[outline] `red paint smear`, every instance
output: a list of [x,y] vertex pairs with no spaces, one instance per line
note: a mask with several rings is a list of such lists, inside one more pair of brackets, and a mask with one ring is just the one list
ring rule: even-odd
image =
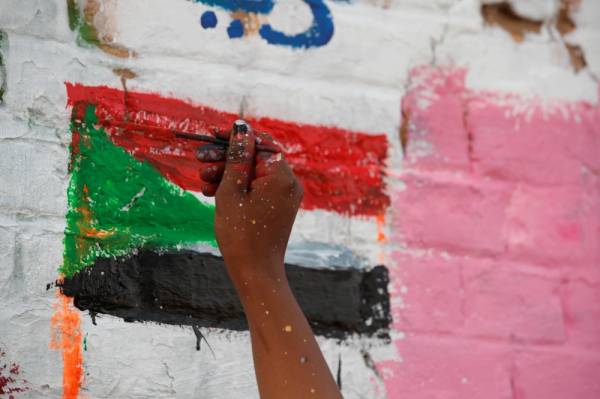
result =
[[[5,363],[0,366],[0,397],[6,397],[2,395],[6,395],[7,399],[13,399],[16,397],[12,394],[26,392],[29,388],[23,385],[27,383],[24,379],[20,381],[21,386],[15,386],[18,382],[17,380],[19,376],[20,372],[20,368],[18,364],[14,363]],[[6,355],[5,351],[0,350],[0,358],[4,358]]]
[[[374,135],[335,128],[289,122],[268,118],[246,118],[256,130],[269,132],[282,144],[292,168],[304,185],[305,195],[302,207],[306,209],[323,209],[351,215],[378,216],[389,204],[389,199],[385,193],[384,169],[388,146],[387,137],[383,134]],[[124,148],[139,160],[147,160],[169,180],[187,190],[200,191],[199,163],[195,158],[195,150],[200,144],[175,137],[174,131],[209,134],[214,127],[228,131],[238,115],[148,93],[127,92],[102,86],[92,87],[67,83],[68,103],[75,107],[74,114],[79,112],[78,105],[95,104],[99,123],[104,127],[114,143]]]
[[73,298],[70,298],[57,291],[58,302],[55,306],[55,312],[50,320],[54,331],[50,344],[51,348],[62,351],[63,361],[63,392],[62,399],[76,399],[78,396],[82,375],[82,339],[80,327],[80,315],[73,305]]

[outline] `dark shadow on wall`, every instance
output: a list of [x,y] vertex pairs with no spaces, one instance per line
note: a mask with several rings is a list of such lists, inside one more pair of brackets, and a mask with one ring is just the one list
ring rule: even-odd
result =
[[6,53],[8,49],[8,38],[6,33],[0,30],[0,105],[2,105],[4,101],[4,95],[7,89],[7,77],[6,64],[5,66],[6,60]]

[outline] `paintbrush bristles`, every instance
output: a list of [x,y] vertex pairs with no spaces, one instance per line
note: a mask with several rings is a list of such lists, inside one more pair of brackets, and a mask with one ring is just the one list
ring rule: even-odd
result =
[[[180,132],[176,132],[175,135],[177,138],[181,138],[185,139],[205,142],[220,145],[226,148],[230,145],[228,140],[212,136],[199,134],[193,134]],[[262,151],[275,153],[280,152],[273,148],[267,146],[256,144],[256,151]]]

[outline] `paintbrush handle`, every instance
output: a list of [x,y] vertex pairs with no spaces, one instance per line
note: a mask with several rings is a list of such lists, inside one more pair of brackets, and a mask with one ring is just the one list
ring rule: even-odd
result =
[[[176,137],[181,138],[192,140],[199,141],[216,144],[228,148],[229,144],[228,140],[206,135],[177,132],[175,135]],[[275,153],[279,152],[276,149],[259,144],[255,146],[257,151],[262,151]]]
[[228,146],[229,143],[228,140],[219,138],[213,136],[198,134],[194,134],[177,132],[175,135],[176,137],[181,138],[198,141],[223,145]]

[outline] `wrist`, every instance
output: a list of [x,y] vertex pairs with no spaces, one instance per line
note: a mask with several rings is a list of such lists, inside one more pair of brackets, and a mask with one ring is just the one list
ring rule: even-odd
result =
[[225,258],[225,262],[228,273],[237,291],[241,294],[248,291],[259,292],[271,290],[275,287],[279,287],[288,286],[287,276],[286,276],[284,264],[282,260],[267,259],[255,260],[242,260]]

